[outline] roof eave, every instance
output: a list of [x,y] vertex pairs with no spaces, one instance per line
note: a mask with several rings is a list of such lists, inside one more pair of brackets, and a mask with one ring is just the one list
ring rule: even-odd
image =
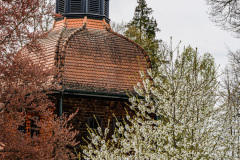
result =
[[[129,98],[130,97],[126,94],[109,93],[97,92],[83,91],[79,90],[66,89],[62,91],[64,95],[77,95],[81,96],[94,97],[104,98],[117,99],[128,100]],[[57,91],[54,93],[61,93],[61,91]]]

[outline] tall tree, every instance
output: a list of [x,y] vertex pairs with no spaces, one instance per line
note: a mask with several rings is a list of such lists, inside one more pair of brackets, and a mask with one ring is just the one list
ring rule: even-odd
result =
[[221,95],[222,101],[222,105],[221,107],[222,111],[219,117],[220,127],[219,127],[221,132],[224,132],[224,136],[223,134],[219,142],[222,148],[224,148],[226,151],[225,157],[228,159],[239,159],[240,157],[240,122],[240,82],[239,78],[240,60],[240,54],[238,50],[236,53],[230,52],[229,59],[229,63],[225,70],[223,75],[224,75],[222,84]]
[[154,77],[151,70],[148,71],[150,78],[141,72],[143,79],[143,86],[139,83],[135,87],[135,91],[139,94],[130,98],[130,108],[136,111],[136,117],[127,116],[125,122],[115,124],[119,127],[116,131],[111,140],[106,140],[107,129],[101,134],[92,133],[92,141],[84,150],[85,158],[96,159],[110,159],[114,157],[116,159],[215,159],[218,152],[216,146],[218,136],[215,133],[215,128],[213,128],[213,117],[217,113],[215,108],[218,84],[217,79],[216,70],[213,57],[209,54],[205,54],[201,58],[195,49],[188,47],[183,53],[173,58],[173,53],[171,49],[163,51],[162,61],[168,59],[169,63],[161,63],[160,70],[160,74]]
[[211,12],[210,10],[211,20],[214,22],[218,25],[222,27],[224,29],[233,32],[235,36],[239,38],[240,36],[240,0],[206,0],[209,6],[210,4],[211,8]]
[[[239,78],[240,62],[240,55],[239,51],[234,53],[229,50],[230,57],[229,58],[229,63],[225,70],[223,74],[223,79],[221,91],[220,93],[222,101],[221,106],[221,110],[223,110],[219,113],[218,122],[218,127],[219,125],[218,131],[224,133],[221,137],[218,142],[218,146],[224,151],[223,158],[230,159],[240,159],[240,123],[239,125],[240,119],[240,96],[239,98],[240,90],[239,88],[240,84]],[[207,0],[207,4],[211,6],[210,14],[211,16],[211,20],[224,29],[233,33],[235,37],[240,38],[240,0]]]
[[160,40],[159,41],[156,37],[157,32],[161,31],[160,30],[157,26],[157,24],[156,20],[152,17],[150,17],[153,12],[152,8],[149,8],[145,0],[138,0],[137,2],[138,4],[135,9],[134,17],[133,18],[126,26],[125,36],[126,36],[134,41],[140,45],[150,56],[150,57],[155,65],[154,60],[154,55],[157,54]]

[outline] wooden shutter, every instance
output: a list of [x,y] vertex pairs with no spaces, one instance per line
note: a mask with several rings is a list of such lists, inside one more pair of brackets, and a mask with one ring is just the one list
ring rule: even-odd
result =
[[107,16],[108,16],[109,5],[109,1],[107,0],[105,0],[104,3],[104,15]]
[[64,0],[59,0],[59,8],[58,9],[59,13],[64,13]]
[[89,13],[101,14],[100,13],[100,0],[89,0]]
[[83,4],[82,0],[71,0],[70,8],[70,12],[81,13],[83,12],[82,5]]

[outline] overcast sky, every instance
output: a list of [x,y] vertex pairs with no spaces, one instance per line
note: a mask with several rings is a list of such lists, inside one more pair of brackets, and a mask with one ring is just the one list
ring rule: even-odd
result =
[[[153,16],[157,21],[158,25],[161,30],[158,34],[158,38],[164,41],[169,42],[170,37],[172,35],[174,44],[177,44],[180,40],[182,41],[181,46],[186,46],[190,45],[195,48],[196,46],[201,54],[208,52],[212,54],[215,58],[217,64],[220,64],[220,70],[222,70],[225,66],[228,61],[227,54],[227,47],[234,51],[240,48],[240,40],[233,37],[230,32],[222,30],[209,20],[209,16],[207,13],[209,6],[207,6],[205,0],[146,0],[148,7],[151,7],[154,11]],[[137,0],[110,0],[110,20],[118,23],[125,22],[129,22],[133,17],[134,10],[137,4]]]

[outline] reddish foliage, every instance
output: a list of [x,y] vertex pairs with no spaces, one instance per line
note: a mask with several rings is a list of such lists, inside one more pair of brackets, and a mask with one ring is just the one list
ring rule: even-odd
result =
[[[0,159],[68,159],[75,158],[70,149],[76,145],[75,137],[78,132],[72,131],[72,127],[68,123],[73,116],[68,117],[64,116],[61,119],[53,115],[54,106],[50,98],[52,88],[56,88],[53,79],[53,69],[46,67],[44,61],[34,62],[28,57],[27,52],[22,53],[18,50],[25,44],[24,51],[29,50],[37,55],[44,54],[42,51],[37,39],[41,38],[45,35],[44,32],[48,30],[54,6],[47,0],[0,0],[0,22],[1,26],[0,33],[0,129]],[[18,130],[19,126],[23,126],[26,122],[32,122],[36,128],[31,128],[26,124],[26,133]],[[31,130],[40,132],[40,135],[30,134]]]
[[20,47],[22,47],[25,43],[33,40],[43,36],[43,32],[45,32],[49,29],[51,22],[54,9],[54,5],[48,0],[0,0],[0,22],[1,26],[0,35],[0,53],[14,51]]

